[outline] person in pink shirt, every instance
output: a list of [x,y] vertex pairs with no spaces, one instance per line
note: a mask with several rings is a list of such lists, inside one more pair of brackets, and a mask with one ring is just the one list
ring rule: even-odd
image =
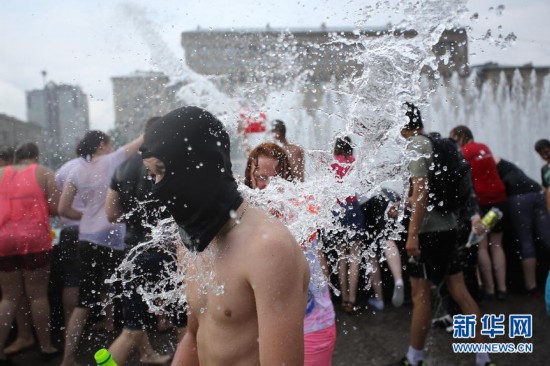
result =
[[29,302],[33,321],[40,345],[42,361],[48,361],[54,358],[59,352],[52,344],[50,336],[50,309],[47,295],[52,251],[52,240],[48,217],[56,215],[59,199],[59,192],[54,177],[54,173],[45,167],[38,164],[39,150],[35,143],[27,143],[16,149],[15,156],[15,165],[0,168],[0,285],[2,296],[0,303],[0,365],[11,365],[11,360],[5,357],[4,348],[16,311],[26,293]]
[[[345,197],[344,202],[338,201],[343,210],[343,213],[335,213],[340,224],[345,230],[330,235],[342,245],[339,249],[341,256],[338,262],[338,275],[340,288],[342,299],[342,310],[348,313],[353,313],[357,310],[356,305],[356,297],[358,286],[360,270],[360,244],[365,231],[363,213],[356,195]],[[352,168],[355,161],[351,139],[347,136],[336,138],[334,149],[334,158],[335,162],[331,164],[331,168],[338,180],[342,183]]]

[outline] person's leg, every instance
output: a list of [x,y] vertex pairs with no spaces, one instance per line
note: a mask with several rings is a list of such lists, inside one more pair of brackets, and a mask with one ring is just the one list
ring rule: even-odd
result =
[[534,213],[535,221],[534,219],[536,234],[541,240],[549,254],[550,252],[550,214],[548,211],[543,193],[538,193],[534,201]]
[[48,289],[50,268],[48,264],[46,267],[39,268],[32,270],[23,270],[25,290],[30,306],[33,322],[42,353],[53,353],[58,350],[53,346],[51,339],[50,324],[50,309],[48,297]]
[[425,342],[431,325],[431,320],[432,312],[431,305],[431,282],[428,280],[417,278],[411,278],[411,285],[413,306],[410,337],[410,342],[411,346],[418,350],[423,350],[425,346]]
[[535,201],[536,195],[527,193],[509,197],[509,211],[510,221],[518,238],[521,257],[521,264],[523,269],[525,289],[529,291],[536,288],[536,267],[535,246],[533,234],[533,230],[535,226]]
[[391,272],[395,282],[402,280],[402,267],[400,254],[398,249],[394,240],[387,240],[386,245],[384,249],[384,254],[389,268]]
[[89,309],[83,307],[77,306],[73,311],[69,320],[68,326],[66,331],[64,352],[61,366],[69,366],[76,365],[76,351],[81,337],[84,330],[85,324],[89,314]]
[[0,303],[0,359],[5,359],[4,349],[4,345],[8,337],[18,304],[24,295],[24,287],[22,275],[20,271],[17,270],[9,272],[4,272],[0,271],[0,287],[2,295]]
[[506,260],[504,251],[502,243],[503,233],[490,233],[489,236],[490,243],[489,244],[495,274],[497,290],[502,293],[506,293],[507,289],[506,280]]
[[424,360],[424,349],[426,340],[431,324],[431,308],[432,304],[431,297],[431,282],[425,278],[410,277],[411,284],[413,308],[411,321],[410,342],[408,350],[406,355],[406,359],[411,365],[415,366]]
[[525,258],[521,260],[522,269],[523,269],[525,289],[529,292],[530,291],[536,289],[537,285],[536,280],[536,267],[537,261],[535,257],[530,258]]
[[348,251],[346,247],[348,243],[342,243],[340,246],[345,248],[341,248],[339,255],[338,262],[338,278],[340,289],[342,302],[344,305],[349,302],[348,276]]
[[172,356],[167,354],[166,355],[162,355],[155,351],[152,346],[150,342],[149,338],[146,332],[144,332],[144,336],[140,340],[138,345],[139,349],[140,358],[140,362],[145,364],[154,365],[164,365],[170,360]]
[[17,337],[11,344],[6,347],[4,351],[6,355],[18,353],[33,346],[35,342],[34,336],[32,330],[32,322],[29,303],[25,296],[23,296],[19,304],[16,315]]
[[63,289],[62,296],[64,315],[64,320],[65,328],[69,327],[68,326],[69,320],[72,313],[78,303],[78,287],[67,287]]
[[81,275],[79,285],[78,304],[71,314],[65,334],[65,344],[63,358],[61,366],[69,366],[76,365],[76,354],[78,345],[85,328],[86,322],[90,312],[90,308],[99,301],[98,291],[103,283],[102,270],[98,264],[106,262],[110,258],[99,251],[98,247],[88,242],[83,241],[78,244],[79,257],[88,259],[81,262]]
[[489,255],[488,244],[488,240],[486,236],[479,244],[478,257],[478,266],[481,276],[484,288],[486,294],[490,295],[494,295],[495,291],[493,276],[491,259]]
[[369,257],[369,262],[371,265],[371,269],[372,271],[369,275],[374,293],[376,297],[368,299],[368,304],[378,310],[383,310],[384,308],[382,279],[380,266],[378,262],[378,257]]
[[371,266],[371,272],[369,275],[374,293],[375,295],[375,299],[383,301],[383,294],[382,277],[380,271],[381,271],[380,266],[378,262],[378,258],[374,257],[374,258],[370,257],[368,261]]
[[109,347],[109,351],[116,362],[118,366],[121,366],[125,364],[132,353],[133,353],[137,346],[141,344],[142,338],[146,337],[146,332],[143,330],[132,330],[124,328],[121,333]]
[[402,306],[404,299],[404,285],[402,277],[402,267],[401,258],[397,247],[394,240],[386,240],[384,251],[385,257],[393,277],[394,281],[394,290],[392,298],[392,304],[396,307]]
[[[473,298],[472,298],[467,289],[462,272],[454,274],[447,277],[446,284],[451,297],[458,303],[464,315],[476,315],[477,326],[476,327],[476,335],[475,339],[477,343],[484,343],[485,340],[481,333],[482,328],[480,323],[481,313],[479,307]],[[484,365],[490,361],[489,355],[486,352],[476,354],[476,365]]]
[[349,291],[349,302],[355,305],[356,299],[359,279],[361,258],[360,255],[360,242],[354,239],[350,244],[349,271],[348,281],[349,285],[348,289]]

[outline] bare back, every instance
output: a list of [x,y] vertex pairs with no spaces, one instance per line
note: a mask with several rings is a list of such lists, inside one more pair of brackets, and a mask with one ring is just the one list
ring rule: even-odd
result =
[[186,295],[190,308],[190,322],[197,321],[195,337],[200,364],[213,365],[274,365],[303,365],[303,326],[309,278],[309,269],[302,251],[286,227],[259,209],[249,207],[241,222],[224,236],[212,242],[204,252],[197,255],[187,253]]
[[304,154],[304,150],[300,146],[292,144],[285,144],[283,148],[287,154],[289,161],[292,173],[292,178],[304,182],[304,171],[305,167]]

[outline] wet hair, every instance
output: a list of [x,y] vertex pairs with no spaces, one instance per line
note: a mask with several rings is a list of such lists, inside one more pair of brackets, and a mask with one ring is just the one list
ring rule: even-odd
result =
[[110,137],[102,131],[93,130],[87,132],[77,145],[76,150],[77,155],[84,158],[89,161],[91,157],[97,150],[102,142],[108,143],[110,141]]
[[35,143],[29,142],[21,145],[16,148],[14,156],[15,158],[15,163],[19,163],[21,160],[28,159],[34,159],[38,158],[39,154],[39,150],[37,145]]
[[266,157],[276,159],[278,163],[276,168],[277,176],[292,182],[292,177],[290,165],[288,157],[284,149],[276,144],[270,142],[266,142],[255,147],[249,154],[245,171],[245,179],[244,184],[251,188],[252,188],[252,176],[254,172],[254,168],[258,166],[259,157]]
[[286,126],[284,122],[280,120],[274,120],[273,123],[272,131],[274,132],[278,132],[281,136],[285,137],[286,135]]
[[349,156],[353,155],[353,149],[350,137],[349,136],[345,136],[343,137],[338,137],[335,142],[333,154],[336,155],[340,155]]
[[451,130],[450,134],[454,139],[459,140],[463,139],[465,143],[474,140],[473,133],[467,126],[461,125],[455,127]]
[[411,130],[422,130],[424,126],[422,120],[421,115],[419,110],[414,104],[409,102],[405,102],[404,104],[407,108],[405,115],[408,119],[408,120],[404,126],[404,128]]
[[543,150],[547,148],[550,148],[550,141],[547,139],[541,139],[537,141],[534,146],[535,151],[540,154],[542,151]]
[[12,163],[14,159],[14,154],[15,152],[13,148],[11,147],[3,147],[1,148],[0,149],[0,160],[2,160],[8,165]]

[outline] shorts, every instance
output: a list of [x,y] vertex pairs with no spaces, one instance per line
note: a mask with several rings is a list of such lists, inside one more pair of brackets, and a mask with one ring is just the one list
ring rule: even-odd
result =
[[24,270],[31,271],[51,266],[52,252],[53,251],[49,250],[37,253],[31,253],[23,255],[8,256],[4,257],[0,257],[0,272],[13,272],[19,270]]
[[80,241],[78,245],[78,251],[79,257],[85,259],[81,261],[81,269],[79,285],[78,307],[91,308],[98,304],[100,300],[100,294],[103,290],[105,280],[113,274],[118,266],[121,262],[124,256],[124,252],[114,250],[110,248],[98,245],[85,241]]
[[78,240],[79,230],[78,226],[72,226],[61,229],[59,244],[54,247],[53,252],[53,264],[58,270],[62,282],[63,288],[78,287],[80,279],[80,261],[78,253]]
[[[340,205],[344,212],[333,212],[340,225],[343,227],[344,231],[342,231],[344,239],[353,240],[363,240],[365,233],[365,228],[363,212],[358,202],[356,201],[347,203],[343,203]],[[337,233],[335,236],[339,236]]]
[[304,334],[304,366],[330,366],[332,362],[336,338],[336,327],[334,323],[332,325],[324,329],[309,333]]
[[409,262],[408,267],[409,275],[414,278],[421,278],[429,280],[436,285],[440,284],[444,280],[446,276],[455,274],[462,271],[460,264],[454,263],[451,269],[451,264],[457,255],[456,247],[457,237],[456,229],[447,231],[421,233],[419,236],[421,254],[419,259]]
[[480,206],[481,216],[482,217],[493,207],[495,207],[501,210],[503,214],[503,219],[499,220],[497,223],[491,230],[492,233],[502,233],[504,230],[504,222],[508,220],[508,203],[507,201],[503,201],[501,202],[484,206]]
[[[137,288],[142,287],[146,293],[151,292],[151,296],[154,296],[154,290],[158,291],[163,289],[154,289],[154,285],[160,282],[163,278],[176,270],[176,265],[173,259],[168,255],[155,252],[142,252],[137,254],[137,258],[129,258],[134,264],[133,269],[132,280],[125,283],[124,288],[123,304],[125,316],[125,322],[124,327],[131,330],[153,330],[156,326],[156,314],[149,311],[149,308],[141,293],[138,293]],[[166,314],[179,329],[187,325],[187,318],[185,309],[177,309],[173,306],[168,306],[166,310]]]

